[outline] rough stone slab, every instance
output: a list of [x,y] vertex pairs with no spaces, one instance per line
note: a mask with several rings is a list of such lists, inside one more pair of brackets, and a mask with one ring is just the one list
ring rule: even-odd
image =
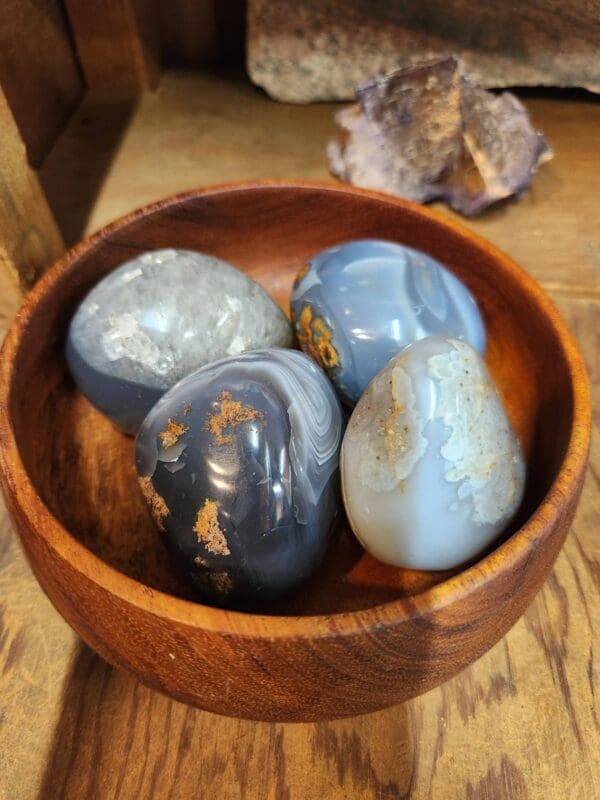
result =
[[600,0],[533,0],[526,4],[514,0],[486,5],[470,0],[423,0],[417,3],[398,0],[305,0],[301,4],[295,0],[248,0],[247,66],[250,78],[276,100],[300,103],[316,101],[353,99],[356,87],[371,78],[423,60],[453,53],[462,59],[464,69],[478,83],[485,87],[520,85],[578,86],[600,93],[600,60],[597,55],[600,38]]

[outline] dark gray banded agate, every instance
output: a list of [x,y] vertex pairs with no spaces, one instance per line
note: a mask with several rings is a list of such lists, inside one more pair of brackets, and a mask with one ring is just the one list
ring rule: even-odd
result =
[[312,360],[296,350],[266,349],[222,360],[192,373],[166,393],[144,420],[136,439],[136,463],[142,491],[177,563],[207,599],[229,605],[255,604],[293,589],[309,577],[322,561],[339,503],[338,484],[339,449],[344,426],[343,411],[329,382]]

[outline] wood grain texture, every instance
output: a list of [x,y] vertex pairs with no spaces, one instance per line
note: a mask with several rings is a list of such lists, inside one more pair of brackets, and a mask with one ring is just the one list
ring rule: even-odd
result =
[[160,4],[160,34],[163,62],[167,67],[176,65],[189,67],[193,65],[218,63],[242,65],[244,60],[246,9],[245,0],[173,0],[168,4]]
[[71,113],[83,94],[83,83],[62,6],[59,0],[51,0],[41,3],[30,0],[4,0],[1,11],[2,19],[0,27],[0,84],[9,103],[27,149],[29,161],[35,166],[39,166]]
[[[93,648],[112,663],[133,671],[145,683],[202,708],[238,717],[285,721],[332,719],[376,710],[420,694],[457,673],[497,642],[521,615],[547,577],[568,530],[577,504],[586,462],[590,420],[587,376],[575,344],[548,299],[522,270],[483,240],[419,206],[375,193],[340,186],[284,183],[233,185],[185,194],[132,214],[74,248],[33,288],[6,340],[0,361],[0,477],[9,509],[35,574],[59,611]],[[502,544],[472,566],[452,574],[425,573],[426,585],[415,590],[405,570],[380,570],[377,562],[356,552],[349,561],[332,552],[329,560],[336,570],[326,569],[291,600],[272,607],[280,616],[262,616],[206,607],[180,597],[156,533],[136,491],[130,439],[111,428],[75,390],[65,368],[63,349],[66,324],[79,300],[105,273],[125,259],[154,248],[172,246],[205,251],[233,263],[257,280],[286,310],[295,273],[311,254],[353,237],[395,239],[442,259],[467,284],[479,303],[487,328],[486,359],[523,446],[529,468],[525,499]],[[351,534],[341,526],[340,543]]]
[[[316,800],[403,798],[444,800],[458,798],[505,800],[596,800],[600,765],[600,675],[597,650],[600,624],[600,544],[597,537],[600,503],[593,472],[600,466],[600,426],[596,420],[589,474],[575,521],[549,581],[525,615],[498,645],[445,685],[403,705],[355,719],[301,725],[250,722],[211,715],[170,700],[140,685],[133,677],[111,667],[81,644],[52,607],[27,567],[5,516],[0,522],[0,587],[4,612],[2,632],[2,725],[0,729],[0,798],[87,800],[91,797],[114,800],[205,797]],[[596,397],[600,391],[599,336],[589,323],[600,314],[600,302],[556,297],[586,356]]]
[[[539,126],[551,134],[557,156],[543,192],[536,189],[545,172],[538,173],[531,196],[478,221],[469,222],[545,282],[577,337],[588,365],[595,399],[594,431],[588,476],[574,524],[553,571],[558,584],[547,583],[526,614],[493,650],[444,686],[403,705],[361,718],[325,723],[294,725],[246,722],[211,715],[165,699],[87,651],[49,603],[26,564],[6,515],[0,517],[0,602],[3,612],[0,658],[0,793],[1,800],[54,798],[98,798],[281,798],[308,800],[327,798],[493,798],[497,800],[594,800],[598,795],[600,728],[598,647],[600,620],[600,481],[600,369],[598,336],[600,312],[600,245],[594,211],[597,195],[595,136],[600,109],[591,102],[527,100]],[[104,135],[83,117],[75,118],[52,155],[70,171],[68,217],[78,215],[77,203],[88,202],[88,231],[132,207],[194,185],[231,178],[292,174],[326,178],[322,146],[327,137],[331,107],[274,107],[236,81],[166,75],[159,91],[160,103],[148,105],[145,97],[95,198],[85,193],[86,157],[72,158],[75,134],[104,149],[113,138],[105,121]],[[164,104],[164,133],[174,169],[165,171],[155,158],[160,104]],[[193,145],[210,120],[213,140],[221,139],[222,148],[201,159]],[[5,277],[0,278],[0,326],[17,310]],[[236,97],[248,136],[238,138],[228,100]],[[197,94],[201,90],[212,114],[205,112]],[[260,155],[270,147],[270,164]],[[564,193],[578,202],[560,202]]]
[[160,33],[163,62],[167,67],[175,65],[184,66],[202,65],[214,63],[240,65],[244,62],[246,5],[245,0],[174,0],[160,6]]
[[160,32],[163,60],[166,65],[195,65],[215,62],[219,55],[219,42],[216,13],[218,4],[212,0],[175,0],[175,2],[160,5]]
[[0,124],[2,147],[2,158],[0,162],[0,271],[9,275],[24,288],[30,287],[40,273],[63,253],[64,245],[35,172],[28,163],[24,144],[6,99],[0,89]]
[[93,94],[112,98],[119,97],[137,96],[140,92],[156,85],[158,79],[160,62],[158,22],[155,3],[150,0],[66,0],[65,5],[87,88]]

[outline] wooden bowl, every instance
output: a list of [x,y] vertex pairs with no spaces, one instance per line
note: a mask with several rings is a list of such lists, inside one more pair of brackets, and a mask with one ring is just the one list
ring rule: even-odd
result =
[[[353,715],[389,706],[435,687],[475,660],[502,637],[524,611],[551,570],[570,525],[582,486],[590,429],[590,398],[584,365],[576,345],[551,302],[528,275],[485,240],[419,206],[379,194],[341,186],[303,183],[263,183],[220,187],[184,194],[132,213],[75,247],[45,275],[27,298],[6,339],[0,364],[0,430],[2,483],[10,513],[36,577],[60,613],[92,648],[114,665],[133,671],[141,681],[178,699],[218,713],[263,720],[316,720]],[[180,247],[210,252],[246,270],[287,310],[293,275],[310,255],[337,242],[364,237],[382,237],[420,248],[448,265],[475,293],[485,318],[489,337],[487,361],[527,455],[529,474],[525,500],[518,520],[495,549],[473,565],[453,573],[429,573],[390,568],[366,556],[344,528],[319,577],[268,615],[233,612],[190,602],[187,588],[178,582],[136,485],[133,462],[133,440],[118,432],[75,390],[63,356],[66,326],[79,300],[100,278],[123,261],[151,248]]]

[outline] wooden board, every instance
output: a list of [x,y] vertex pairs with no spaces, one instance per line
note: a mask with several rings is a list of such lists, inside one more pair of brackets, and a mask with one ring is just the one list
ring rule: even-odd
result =
[[63,253],[64,245],[36,174],[27,161],[25,147],[6,99],[0,88],[0,129],[2,133],[2,158],[0,162],[0,274],[7,280],[17,281],[23,288],[30,287],[40,273]]
[[244,59],[246,0],[173,0],[160,6],[160,32],[162,55],[165,66],[186,66],[213,63],[242,65]]
[[94,94],[113,97],[126,96],[136,96],[145,89],[155,86],[158,79],[159,67],[159,37],[154,6],[149,0],[90,0],[65,0],[65,5],[88,90]]
[[192,65],[215,61],[218,57],[219,47],[217,29],[216,8],[217,4],[210,0],[178,0],[160,6],[160,19],[161,45],[164,62],[168,65]]
[[[598,647],[600,623],[600,451],[597,413],[588,478],[574,526],[551,577],[522,620],[480,661],[444,686],[405,705],[365,717],[330,723],[283,725],[232,720],[189,709],[140,686],[134,679],[109,667],[79,643],[42,594],[23,559],[5,516],[0,517],[0,602],[3,613],[0,647],[1,696],[0,705],[0,799],[103,798],[286,798],[304,800],[339,798],[382,798],[498,800],[594,800],[599,795],[600,727]],[[203,80],[168,74],[155,101],[147,97],[134,119],[90,214],[89,228],[141,202],[209,180],[276,174],[325,176],[322,138],[328,129],[330,108],[288,109],[258,99],[239,82]],[[472,224],[546,282],[579,340],[588,363],[598,410],[600,393],[600,277],[597,257],[600,245],[593,212],[598,194],[591,171],[598,106],[564,101],[537,100],[529,103],[540,125],[552,136],[558,157],[552,166],[554,192],[541,193]],[[157,140],[167,142],[174,166],[170,171],[155,162]],[[158,137],[150,135],[152,123],[174,109],[179,111]],[[565,203],[563,192],[579,199],[581,214]],[[2,287],[4,324],[13,309]],[[56,150],[74,170],[64,140]],[[204,115],[199,114],[198,86],[203,90]],[[233,120],[241,118],[246,125],[243,138]],[[237,98],[236,110],[226,111],[230,98]],[[271,161],[261,155],[270,146]]]
[[9,103],[26,146],[29,159],[34,166],[39,166],[83,93],[83,82],[63,9],[60,0],[46,0],[42,3],[31,0],[5,0],[2,4],[2,23],[0,27],[0,84]]
[[96,0],[64,0],[86,82],[93,95],[113,98],[136,97],[145,89],[156,87],[162,67],[176,65],[187,67],[216,62],[241,64],[244,58],[245,6],[243,0],[172,0],[168,3],[157,3],[152,0],[114,0],[100,2]]

